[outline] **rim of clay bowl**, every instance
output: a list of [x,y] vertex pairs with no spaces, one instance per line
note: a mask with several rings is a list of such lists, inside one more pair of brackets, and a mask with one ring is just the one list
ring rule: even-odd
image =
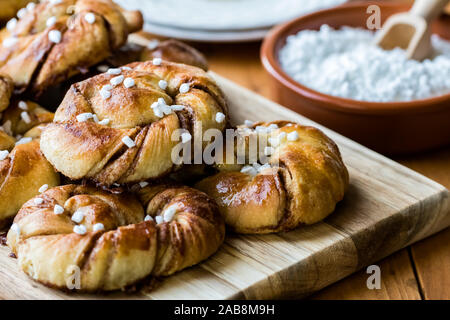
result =
[[[261,49],[261,58],[263,65],[268,73],[284,86],[300,95],[313,100],[320,101],[327,108],[343,112],[381,114],[388,114],[404,112],[432,112],[446,107],[445,101],[450,108],[450,93],[419,100],[394,102],[372,102],[356,100],[334,96],[319,92],[303,85],[299,83],[292,78],[282,69],[278,59],[278,50],[285,44],[287,36],[295,34],[299,31],[308,29],[299,27],[309,21],[318,21],[323,20],[325,25],[326,16],[337,12],[354,11],[360,10],[368,6],[367,2],[359,1],[355,3],[348,3],[332,8],[322,10],[296,18],[272,29],[264,40]],[[372,2],[371,0],[370,4],[376,4],[383,8],[399,9],[399,12],[408,10],[410,5],[403,3],[387,3],[378,1]]]

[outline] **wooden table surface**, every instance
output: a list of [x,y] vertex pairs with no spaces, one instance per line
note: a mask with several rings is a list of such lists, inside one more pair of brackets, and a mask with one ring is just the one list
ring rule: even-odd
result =
[[[310,299],[450,299],[450,228],[436,235],[402,250],[378,263],[381,269],[382,285],[380,290],[368,290],[366,284],[368,276],[365,271],[361,271],[313,295]],[[206,55],[210,64],[210,68],[221,75],[270,99],[274,98],[269,77],[264,70],[259,58],[260,43],[249,43],[245,44],[192,44]],[[394,159],[399,162],[450,188],[450,147],[429,153]]]

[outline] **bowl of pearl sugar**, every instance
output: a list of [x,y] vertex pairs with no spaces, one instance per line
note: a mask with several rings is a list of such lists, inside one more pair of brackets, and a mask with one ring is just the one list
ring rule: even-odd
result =
[[[394,155],[414,153],[450,145],[450,16],[443,15],[432,24],[434,56],[422,61],[408,60],[401,49],[386,51],[374,45],[375,30],[368,30],[367,21],[370,15],[364,2],[357,2],[313,13],[288,22],[272,30],[266,38],[261,49],[261,58],[265,68],[272,78],[275,98],[278,102],[334,130],[384,154]],[[410,5],[399,3],[379,2],[381,17],[381,26],[391,14],[410,10]]]

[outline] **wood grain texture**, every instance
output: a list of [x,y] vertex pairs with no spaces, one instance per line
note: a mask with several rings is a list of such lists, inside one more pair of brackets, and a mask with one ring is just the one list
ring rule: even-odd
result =
[[439,299],[446,300],[450,300],[450,229],[447,229],[439,234],[430,238],[425,241],[422,241],[412,246],[411,250],[420,284],[424,299],[431,300]]
[[[426,240],[419,242],[411,247],[413,262],[416,270],[421,291],[425,299],[437,299],[450,300],[450,240],[450,228]],[[398,158],[396,160],[408,167],[436,181],[446,187],[450,189],[450,148],[430,152],[425,154]]]
[[325,300],[336,299],[336,292],[340,293],[339,299],[348,300],[354,299],[367,300],[420,300],[421,298],[413,270],[410,266],[410,261],[407,250],[404,249],[375,264],[379,266],[381,271],[381,288],[371,290],[367,288],[366,282],[369,276],[366,272],[366,270],[362,270],[341,281],[338,282],[310,297],[310,299],[317,300]]
[[[412,243],[430,235],[450,225],[450,210],[449,192],[442,186],[420,175],[333,132],[319,126],[338,143],[351,175],[351,186],[349,192],[334,214],[324,222],[287,233],[264,236],[248,236],[230,235],[219,252],[202,264],[161,281],[154,291],[131,294],[118,293],[105,297],[112,298],[173,299],[214,299],[239,298],[256,299],[294,297],[304,296],[321,289],[376,261]],[[230,103],[230,112],[235,123],[241,123],[244,119],[269,121],[277,119],[287,119],[318,126],[307,119],[213,74],[226,93]],[[0,251],[0,296],[4,298],[37,298],[46,299],[77,298],[92,298],[93,296],[71,295],[45,288],[31,281],[17,269],[15,261],[7,256],[8,250],[3,247]]]

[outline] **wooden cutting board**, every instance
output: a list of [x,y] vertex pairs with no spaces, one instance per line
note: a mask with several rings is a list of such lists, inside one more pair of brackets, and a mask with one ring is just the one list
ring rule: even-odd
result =
[[324,222],[287,233],[273,235],[251,236],[228,235],[225,243],[218,253],[202,264],[161,280],[153,291],[134,293],[115,293],[102,296],[74,294],[68,294],[45,287],[31,280],[18,269],[15,259],[8,257],[9,251],[7,247],[0,248],[0,299],[96,299],[113,298],[128,299],[251,299],[288,298],[303,296],[319,290],[384,257],[419,240],[450,226],[450,206],[449,191],[439,184],[376,153],[281,106],[251,92],[211,72],[229,98],[231,115],[233,123],[242,123],[245,119],[268,121],[286,119],[317,126],[337,142],[350,173],[351,181],[349,190],[343,202],[339,204],[336,211]]

